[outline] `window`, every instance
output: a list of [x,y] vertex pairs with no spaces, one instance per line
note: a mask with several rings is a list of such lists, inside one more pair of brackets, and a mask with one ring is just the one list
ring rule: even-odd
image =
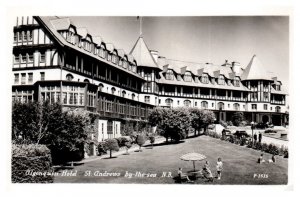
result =
[[263,93],[264,101],[268,101],[269,99],[269,93],[267,92],[265,92]]
[[135,94],[132,94],[132,100],[136,99],[135,98]]
[[266,104],[263,105],[264,110],[267,110],[268,109],[268,105]]
[[234,86],[239,87],[240,85],[240,81],[238,77],[235,77],[234,80]]
[[40,62],[43,63],[45,62],[45,53],[40,53]]
[[45,72],[42,72],[40,73],[41,79],[39,80],[44,81],[45,79]]
[[257,104],[253,104],[251,105],[253,110],[256,110],[257,108]]
[[73,76],[72,74],[67,74],[66,77],[67,82],[68,81],[72,81],[74,77]]
[[203,83],[207,84],[208,82],[208,75],[206,74],[202,74],[201,79],[201,83]]
[[223,75],[220,75],[218,79],[218,84],[220,85],[224,85],[225,83],[225,79]]
[[20,58],[19,55],[16,55],[15,58],[15,63],[19,63],[20,62]]
[[173,100],[169,98],[165,100],[166,105],[171,107],[173,104]]
[[195,108],[197,106],[197,102],[195,102]]
[[166,80],[174,80],[174,74],[172,70],[167,70],[166,75]]
[[127,69],[128,65],[128,62],[125,60],[123,63],[123,68]]
[[21,84],[26,84],[26,73],[21,73]]
[[279,113],[280,111],[281,113],[281,107],[280,106],[276,106],[275,109],[275,111]]
[[28,83],[32,83],[33,81],[33,73],[28,73]]
[[14,83],[17,84],[19,83],[19,74],[18,73],[13,75],[15,76],[14,80]]
[[193,81],[192,80],[192,76],[190,72],[186,72],[184,76],[184,81],[189,82]]
[[116,90],[113,86],[111,89],[111,93],[114,94]]
[[224,103],[223,102],[219,102],[218,105],[218,110],[223,110],[224,108]]
[[17,42],[17,32],[14,32],[14,42]]
[[144,79],[148,81],[151,81],[151,72],[145,72],[144,75]]
[[191,101],[189,100],[185,100],[184,103],[185,108],[186,107],[190,107],[191,105]]
[[150,103],[150,96],[145,96],[145,103]]
[[23,34],[22,36],[23,32],[18,32],[18,36],[19,34],[18,39],[20,41],[22,41]]
[[28,54],[28,62],[33,62],[33,54]]
[[32,41],[33,39],[33,38],[32,34],[33,36],[32,31],[28,31],[27,33],[28,37],[28,41]]
[[208,102],[206,101],[202,101],[201,104],[201,108],[203,109],[207,109],[208,107]]
[[125,97],[126,95],[126,91],[123,90],[122,93],[122,97]]
[[23,32],[23,41],[27,41],[27,32]]
[[233,106],[234,110],[238,111],[239,109],[240,111],[240,105],[238,103],[234,103]]
[[22,63],[26,63],[27,61],[27,55],[25,54],[24,53],[21,57],[21,59]]
[[144,85],[144,91],[147,92],[151,92],[151,82],[145,82]]

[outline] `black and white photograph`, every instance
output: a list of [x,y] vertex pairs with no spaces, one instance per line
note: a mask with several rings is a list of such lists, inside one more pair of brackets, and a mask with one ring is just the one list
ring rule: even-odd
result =
[[196,184],[287,184],[288,179],[289,131],[288,74],[289,58],[289,16],[267,16],[151,17],[51,16],[22,16],[16,18],[16,23],[13,29],[13,55],[12,76],[14,80],[12,87],[12,138],[13,142],[12,173],[12,182],[97,183]]
[[45,11],[27,7],[28,8],[11,8],[6,26],[7,62],[2,66],[9,71],[5,75],[7,94],[6,111],[7,126],[4,132],[8,141],[7,181],[10,188],[37,185],[74,188],[82,185],[99,187],[101,191],[107,187],[116,188],[135,186],[183,187],[196,189],[207,186],[214,188],[250,186],[254,189],[263,186],[291,191],[294,187],[294,168],[298,167],[294,160],[298,150],[294,149],[296,124],[295,111],[295,71],[291,72],[295,63],[293,59],[294,17],[291,10],[280,7],[274,14],[268,10],[251,14],[220,12],[197,12],[192,14],[143,12],[105,14],[100,12],[83,13],[79,12]]

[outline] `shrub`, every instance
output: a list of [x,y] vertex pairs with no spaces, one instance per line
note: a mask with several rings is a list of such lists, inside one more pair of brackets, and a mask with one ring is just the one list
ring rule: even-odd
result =
[[268,150],[267,152],[272,154],[277,155],[279,154],[279,148],[275,145],[271,143],[270,145],[269,143]]
[[129,141],[125,142],[126,152],[126,154],[129,154],[128,150],[132,147],[132,141],[131,140],[127,140]]
[[116,139],[106,139],[104,144],[105,148],[103,148],[110,151],[110,158],[112,158],[112,151],[119,151],[119,147],[118,143]]
[[242,121],[244,120],[244,113],[242,112],[235,112],[232,117],[232,122],[234,126],[239,126]]
[[288,149],[287,147],[284,151],[284,158],[288,158],[289,157],[288,154]]
[[233,125],[232,121],[228,121],[226,122],[228,126],[233,126]]
[[245,138],[241,138],[240,143],[241,146],[247,145],[246,144],[247,139]]
[[153,149],[153,145],[155,142],[155,137],[153,136],[149,136],[150,143],[151,143]]
[[99,155],[106,154],[107,154],[107,149],[106,142],[99,142],[98,145],[98,151]]
[[53,176],[51,173],[53,172],[50,151],[45,145],[35,145],[31,144],[27,145],[17,145],[13,144],[12,149],[12,183],[53,183]]
[[136,139],[136,143],[139,145],[140,149],[140,151],[142,151],[141,148],[141,146],[145,143],[146,139],[145,141],[145,136],[141,135],[138,135]]
[[268,150],[268,144],[264,143],[262,143],[262,147],[261,150],[265,152],[269,151]]

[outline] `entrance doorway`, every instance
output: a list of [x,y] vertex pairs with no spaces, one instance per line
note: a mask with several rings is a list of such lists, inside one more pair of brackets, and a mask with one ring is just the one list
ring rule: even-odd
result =
[[263,123],[269,122],[269,117],[267,115],[263,115],[262,119]]

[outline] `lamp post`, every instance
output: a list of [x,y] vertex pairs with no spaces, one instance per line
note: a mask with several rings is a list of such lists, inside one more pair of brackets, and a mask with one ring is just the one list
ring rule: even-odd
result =
[[252,134],[252,145],[253,147],[254,137],[253,132],[254,126],[254,122],[252,120],[251,124]]
[[218,119],[214,118],[215,131],[216,134],[216,120]]

